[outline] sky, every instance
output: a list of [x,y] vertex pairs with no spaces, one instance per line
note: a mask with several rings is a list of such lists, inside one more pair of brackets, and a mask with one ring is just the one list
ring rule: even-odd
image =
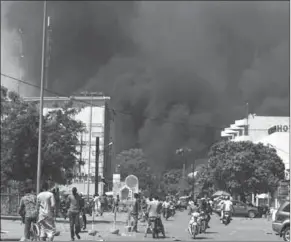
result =
[[[243,118],[246,114],[245,103],[249,103],[250,111],[258,115],[279,116],[289,116],[289,47],[289,2],[271,1],[230,1],[222,2],[208,1],[166,2],[150,1],[108,2],[96,1],[48,2],[48,13],[52,20],[52,47],[50,53],[51,58],[48,70],[48,81],[49,89],[67,95],[86,90],[101,91],[112,98],[112,105],[115,110],[117,134],[116,147],[118,151],[132,148],[141,147],[157,170],[177,166],[179,159],[174,154],[176,149],[182,147],[192,147],[191,159],[204,158],[209,148],[219,137],[221,129],[237,119]],[[40,82],[42,19],[43,2],[18,2],[1,2],[1,72],[18,78],[22,72],[23,79],[38,86]],[[39,96],[39,89],[21,85],[19,90],[22,96]],[[23,61],[19,65],[19,29],[22,29]],[[17,84],[13,81],[1,78],[2,83],[12,89],[17,90]],[[131,113],[125,116],[119,112]]]

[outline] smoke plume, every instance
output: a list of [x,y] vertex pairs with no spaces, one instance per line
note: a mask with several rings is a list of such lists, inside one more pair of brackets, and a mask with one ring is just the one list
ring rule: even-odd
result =
[[[255,2],[251,1],[243,2],[115,2],[61,2],[49,2],[49,14],[52,18],[52,47],[49,71],[49,82],[50,88],[68,95],[81,90],[91,90],[102,91],[112,97],[113,107],[117,110],[133,114],[127,115],[117,112],[115,117],[117,134],[116,146],[118,151],[138,146],[142,147],[158,170],[176,166],[180,158],[174,155],[175,149],[182,147],[191,147],[190,159],[204,157],[209,147],[217,138],[221,127],[245,115],[244,103],[248,102],[252,111],[259,115],[289,115],[289,2]],[[24,46],[27,64],[26,78],[39,84],[40,70],[42,2],[16,2],[11,4],[6,17],[7,25],[10,31],[22,27],[25,33]]]

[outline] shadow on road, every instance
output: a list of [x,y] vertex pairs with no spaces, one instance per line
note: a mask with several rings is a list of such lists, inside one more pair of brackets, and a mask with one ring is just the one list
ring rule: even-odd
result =
[[205,234],[217,234],[219,232],[205,232]]
[[213,238],[206,237],[202,237],[198,236],[199,237],[195,237],[195,239],[200,240],[213,240]]

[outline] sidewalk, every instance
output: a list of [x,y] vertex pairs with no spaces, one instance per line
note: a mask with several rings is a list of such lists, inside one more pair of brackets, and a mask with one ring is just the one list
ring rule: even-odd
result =
[[[113,213],[104,213],[103,216],[94,216],[94,224],[105,223],[107,224],[112,223],[114,218]],[[126,223],[128,215],[126,214],[128,213],[118,213],[117,215],[117,219],[116,223],[118,224],[122,224]],[[7,216],[1,215],[0,219],[1,221],[1,222],[5,220],[20,221],[21,221],[21,217],[19,216]],[[69,219],[67,217],[66,221],[64,218],[57,218],[56,221],[60,223],[69,223]],[[88,215],[86,215],[88,224],[93,222],[93,217]]]

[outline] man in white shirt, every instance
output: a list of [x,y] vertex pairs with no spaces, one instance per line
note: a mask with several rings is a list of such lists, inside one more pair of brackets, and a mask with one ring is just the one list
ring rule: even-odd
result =
[[56,205],[55,199],[53,193],[49,191],[49,187],[47,183],[46,182],[43,186],[43,190],[42,192],[38,194],[37,199],[38,213],[39,211],[38,221],[40,225],[40,236],[43,241],[47,237],[49,241],[53,241],[56,231],[54,215],[55,217],[55,203]]
[[167,214],[170,207],[170,205],[171,205],[168,197],[167,196],[166,201],[164,201],[162,205],[163,211],[163,216],[165,219],[166,216],[166,212]]
[[224,201],[222,205],[221,214],[221,219],[223,219],[224,212],[229,212],[231,217],[231,213],[233,210],[233,204],[231,200],[230,201],[230,197],[227,196]]

